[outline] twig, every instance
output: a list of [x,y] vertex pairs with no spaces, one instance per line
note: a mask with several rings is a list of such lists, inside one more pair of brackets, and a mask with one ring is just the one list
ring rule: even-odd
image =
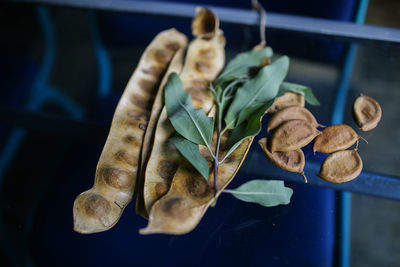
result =
[[265,28],[266,22],[266,14],[265,10],[262,5],[257,1],[259,0],[252,0],[252,8],[257,11],[258,11],[260,18],[260,44],[257,46],[264,47],[266,46],[266,44]]

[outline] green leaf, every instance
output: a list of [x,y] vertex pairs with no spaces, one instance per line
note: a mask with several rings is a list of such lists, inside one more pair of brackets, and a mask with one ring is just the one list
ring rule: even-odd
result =
[[253,180],[241,185],[237,189],[229,190],[224,190],[224,192],[231,193],[235,197],[240,200],[247,202],[257,203],[261,205],[266,207],[270,207],[290,203],[290,199],[293,193],[292,189],[284,186],[284,182],[276,180]]
[[231,129],[235,128],[237,126],[254,112],[255,108],[253,106],[259,107],[261,104],[265,104],[272,99],[275,98],[278,93],[280,85],[286,76],[289,66],[289,59],[287,56],[283,56],[271,64],[262,68],[254,78],[245,83],[242,87],[238,89],[232,102],[228,109],[224,119],[226,124],[226,128]]
[[168,116],[175,130],[181,135],[192,142],[198,144],[205,145],[211,150],[209,146],[212,138],[214,126],[214,119],[206,116],[206,115],[203,109],[196,109],[193,107],[190,95],[184,90],[182,83],[179,77],[176,73],[171,73],[168,79],[165,89],[165,104]]
[[294,92],[295,93],[300,94],[304,96],[307,103],[311,105],[318,106],[320,105],[320,103],[317,98],[316,98],[312,92],[311,88],[308,87],[303,85],[287,82],[283,82],[281,85],[280,89],[280,93],[282,94],[288,91]]
[[209,174],[209,170],[207,161],[200,154],[198,145],[180,136],[175,136],[169,139],[175,146],[179,151],[193,166],[205,179],[208,179]]
[[260,132],[261,128],[261,119],[266,110],[273,104],[274,98],[265,104],[259,107],[258,110],[254,111],[252,115],[246,120],[248,121],[243,122],[236,127],[231,133],[228,139],[227,144],[229,148],[228,152],[226,153],[225,158],[229,156],[241,143],[245,139],[251,136],[256,136]]
[[250,68],[253,67],[258,66],[264,58],[268,57],[272,57],[273,53],[272,49],[269,47],[260,50],[244,52],[239,54],[228,63],[224,70],[215,81],[216,85],[242,77],[248,74]]

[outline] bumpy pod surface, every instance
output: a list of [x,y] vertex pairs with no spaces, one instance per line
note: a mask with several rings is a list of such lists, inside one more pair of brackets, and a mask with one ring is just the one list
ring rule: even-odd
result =
[[289,120],[297,119],[304,120],[310,123],[313,127],[318,128],[319,124],[311,112],[307,109],[303,107],[299,106],[291,106],[283,109],[275,113],[268,122],[267,129],[267,133],[273,130],[279,126],[284,122],[288,121]]
[[[214,201],[214,190],[208,185],[206,180],[187,164],[183,163],[179,167],[173,179],[170,189],[167,194],[155,203],[150,211],[148,227],[140,230],[141,234],[165,233],[168,234],[184,234],[194,229],[200,221],[207,209]],[[248,138],[242,142],[240,146],[231,154],[227,158],[218,168],[218,183],[220,186],[217,197],[234,177],[245,158],[252,142],[253,138]],[[209,182],[213,185],[214,174],[210,173]],[[201,149],[201,154],[205,151]]]
[[344,150],[335,152],[328,156],[324,161],[321,166],[320,171],[317,175],[321,178],[327,181],[335,183],[341,183],[350,181],[356,178],[361,173],[363,166],[362,160],[357,151],[355,150]]
[[129,81],[116,108],[109,133],[97,166],[94,185],[91,189],[80,194],[75,200],[73,209],[74,225],[74,230],[81,233],[93,233],[108,230],[117,222],[126,206],[132,199],[134,193],[141,146],[144,133],[146,128],[155,94],[162,76],[176,51],[187,44],[187,38],[173,28],[159,33],[146,49],[143,54],[135,71]]
[[306,121],[302,120],[289,120],[280,125],[275,131],[271,139],[270,148],[270,152],[280,151],[284,152],[297,150],[305,146],[313,140],[317,136],[322,133]]
[[359,138],[357,134],[350,126],[343,124],[334,125],[324,128],[321,134],[315,138],[313,146],[313,152],[332,153],[340,150],[344,150],[348,148],[354,144]]
[[[184,89],[191,95],[193,104],[195,108],[202,108],[208,115],[214,103],[212,93],[208,88],[210,82],[214,80],[223,67],[225,60],[225,53],[224,51],[225,41],[222,30],[216,29],[211,39],[203,39],[199,37],[193,40],[189,45],[182,71],[180,75]],[[179,165],[185,160],[168,140],[174,131],[172,126],[169,121],[165,107],[158,120],[154,138],[154,144],[144,172],[143,199],[137,201],[137,211],[139,210],[138,203],[142,203],[147,213],[150,211],[155,201],[165,195],[170,187],[172,179]],[[210,16],[202,16],[203,9],[197,9],[198,14],[205,19],[204,23],[209,23]],[[200,23],[196,14],[195,22]],[[216,18],[216,15],[210,17]]]
[[379,103],[372,98],[367,96],[361,96],[356,99],[353,105],[353,114],[356,122],[362,131],[368,131],[374,129],[377,125],[381,119],[382,113],[381,107],[380,107]]
[[287,107],[293,106],[297,106],[304,107],[305,105],[305,100],[303,95],[298,94],[291,92],[287,92],[275,99],[273,104],[267,111],[268,114],[273,114],[280,110],[281,110]]

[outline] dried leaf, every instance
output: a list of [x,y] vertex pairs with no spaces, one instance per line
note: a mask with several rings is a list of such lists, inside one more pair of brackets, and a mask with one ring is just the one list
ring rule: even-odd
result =
[[344,150],[342,151],[338,151],[333,153],[326,158],[322,164],[320,171],[317,175],[321,178],[327,181],[335,183],[341,183],[350,181],[354,179],[361,173],[363,165],[362,160],[356,150]]
[[362,131],[370,131],[376,127],[380,120],[382,115],[382,111],[379,103],[372,98],[367,96],[361,96],[356,99],[353,105],[353,114],[358,125]]
[[315,138],[313,146],[313,152],[330,153],[341,150],[345,150],[354,144],[359,138],[357,134],[350,126],[343,124],[334,125],[324,128],[321,134]]

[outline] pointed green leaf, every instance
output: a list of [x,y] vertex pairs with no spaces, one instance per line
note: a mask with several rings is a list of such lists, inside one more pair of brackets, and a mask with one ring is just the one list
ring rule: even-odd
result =
[[[252,107],[257,105],[264,104],[277,96],[280,85],[287,74],[289,66],[289,59],[287,56],[283,56],[271,64],[262,68],[255,77],[247,82],[241,87],[237,91],[233,100],[224,118],[227,128],[232,129],[243,121],[249,116],[251,115],[254,110]],[[240,116],[240,121],[237,120]]]
[[311,88],[308,87],[303,85],[287,82],[283,82],[281,85],[280,89],[280,93],[282,94],[287,91],[290,91],[295,93],[300,94],[304,96],[307,103],[311,105],[319,106],[321,104],[320,103],[317,98],[316,98],[312,92]]
[[243,140],[252,136],[256,136],[260,132],[261,128],[261,119],[266,110],[273,104],[274,98],[265,104],[259,107],[258,110],[254,111],[252,115],[246,120],[248,121],[243,122],[236,127],[231,133],[228,139],[227,146],[228,144],[229,149],[226,154],[225,158],[235,150],[240,144]]
[[169,139],[175,146],[179,151],[192,165],[205,179],[208,179],[209,174],[209,170],[207,161],[202,157],[199,151],[199,146],[196,144],[180,136],[173,136],[173,137]]
[[235,189],[231,190],[225,190],[224,192],[230,193],[235,197],[240,200],[247,202],[257,203],[265,207],[269,207],[288,204],[290,203],[290,199],[293,193],[292,189],[284,186],[284,182],[276,180],[252,180],[242,185]]
[[248,74],[250,68],[258,66],[264,58],[268,57],[272,57],[273,53],[272,49],[269,47],[259,50],[253,50],[245,52],[239,54],[229,62],[223,71],[216,80],[215,83],[216,85],[242,77]]
[[193,107],[190,95],[184,90],[182,83],[179,77],[176,73],[171,73],[165,87],[165,104],[168,116],[175,130],[181,135],[194,143],[204,145],[209,147],[212,138],[214,126],[214,122],[213,118],[207,117],[203,109],[196,109]]

